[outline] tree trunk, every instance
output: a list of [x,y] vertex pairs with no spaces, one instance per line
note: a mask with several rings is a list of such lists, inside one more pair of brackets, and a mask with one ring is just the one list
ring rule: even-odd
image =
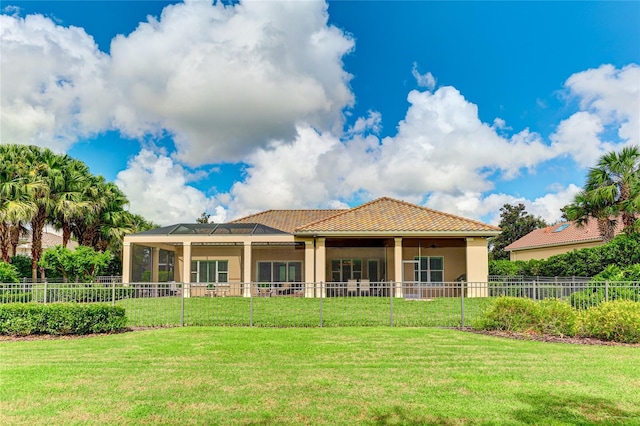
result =
[[604,243],[607,243],[613,239],[615,235],[615,222],[613,222],[608,218],[598,218],[597,220],[599,231]]
[[68,243],[70,239],[71,234],[71,230],[68,222],[64,221],[62,225],[62,229],[63,233],[62,238],[63,236],[63,242],[62,244],[64,248],[67,248]]
[[0,250],[3,261],[9,263],[10,261],[9,250],[10,240],[9,233],[9,229],[7,224],[1,221],[0,226]]
[[19,245],[19,241],[22,227],[22,223],[18,222],[17,223],[10,227],[10,238],[11,252],[11,256],[16,256],[17,254],[17,246]]
[[32,265],[32,279],[34,283],[38,281],[38,263],[42,254],[42,237],[43,231],[46,221],[46,209],[40,207],[31,222],[32,241],[31,243]]

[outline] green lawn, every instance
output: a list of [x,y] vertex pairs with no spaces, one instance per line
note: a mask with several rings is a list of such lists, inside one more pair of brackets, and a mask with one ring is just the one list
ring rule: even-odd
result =
[[67,340],[0,341],[0,424],[245,424],[430,424],[457,425],[468,424],[629,425],[640,424],[640,349],[631,347],[586,346],[509,340],[446,329],[373,327],[305,328],[190,327],[161,329]]
[[[407,300],[394,297],[392,306],[389,298],[368,297],[352,298],[293,298],[289,297],[259,298],[228,297],[224,298],[195,297],[184,299],[184,325],[230,325],[280,327],[319,327],[321,317],[323,326],[389,326],[392,318],[394,325],[405,326],[427,326],[460,327],[462,320],[461,312],[462,306],[460,298],[439,298],[432,300]],[[115,303],[124,307],[131,326],[173,326],[181,324],[181,312],[183,300],[178,297],[157,298],[123,299]],[[465,314],[465,325],[469,325],[478,315],[488,299],[482,298],[468,298],[464,300]]]

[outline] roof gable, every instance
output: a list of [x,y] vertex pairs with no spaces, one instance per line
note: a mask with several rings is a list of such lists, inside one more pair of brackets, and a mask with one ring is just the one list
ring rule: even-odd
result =
[[499,228],[476,221],[386,197],[382,197],[365,204],[301,226],[296,229],[295,233],[350,232],[394,232],[398,233],[407,232],[486,232],[491,235],[499,232]]

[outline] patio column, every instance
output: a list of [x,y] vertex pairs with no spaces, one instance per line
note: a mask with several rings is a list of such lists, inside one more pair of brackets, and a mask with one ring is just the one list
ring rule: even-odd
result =
[[466,270],[467,282],[470,283],[467,294],[468,297],[488,297],[488,251],[486,238],[466,238]]
[[403,274],[402,251],[402,237],[398,238],[394,238],[394,265],[395,297],[403,297]]
[[314,242],[310,240],[308,240],[304,242],[305,244],[305,255],[304,260],[305,280],[305,289],[304,293],[305,297],[314,297],[315,270],[315,266],[314,261],[315,261]]
[[191,281],[191,242],[183,242],[183,256],[182,273],[183,293],[185,298],[190,297],[190,293],[191,287],[190,283]]
[[130,283],[131,277],[131,243],[127,242],[124,242],[123,245],[122,277],[122,282],[126,284]]
[[151,283],[155,283],[159,282],[159,248],[155,247],[151,247],[152,252],[151,269]]
[[252,249],[251,242],[244,241],[243,260],[243,297],[251,297],[252,266]]
[[[315,282],[319,284],[326,282],[326,238],[321,237],[316,239],[315,266]],[[317,288],[316,297],[323,297],[326,295]]]

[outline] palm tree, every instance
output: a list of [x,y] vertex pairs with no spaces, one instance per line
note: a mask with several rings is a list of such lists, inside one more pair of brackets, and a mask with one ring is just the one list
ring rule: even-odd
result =
[[574,202],[567,207],[565,212],[568,219],[577,220],[579,224],[584,223],[591,217],[597,219],[602,237],[607,242],[613,238],[615,226],[617,225],[617,218],[621,216],[624,229],[628,231],[632,230],[636,224],[640,210],[640,147],[636,146],[624,147],[620,152],[611,152],[604,155],[600,158],[596,167],[590,169],[584,189],[575,197]]
[[89,168],[83,163],[64,155],[61,160],[63,162],[62,169],[62,177],[58,190],[58,194],[54,201],[52,216],[55,228],[62,229],[63,245],[66,249],[71,236],[71,222],[75,219],[91,213],[96,210],[97,206],[86,196],[91,183]]
[[10,254],[15,255],[16,249],[20,235],[25,231],[24,222],[29,221],[35,213],[36,207],[33,198],[36,191],[40,190],[42,185],[40,181],[36,180],[29,181],[26,177],[29,169],[28,164],[25,160],[28,147],[13,145],[0,145],[0,250],[3,261],[10,262],[9,247],[13,248]]

